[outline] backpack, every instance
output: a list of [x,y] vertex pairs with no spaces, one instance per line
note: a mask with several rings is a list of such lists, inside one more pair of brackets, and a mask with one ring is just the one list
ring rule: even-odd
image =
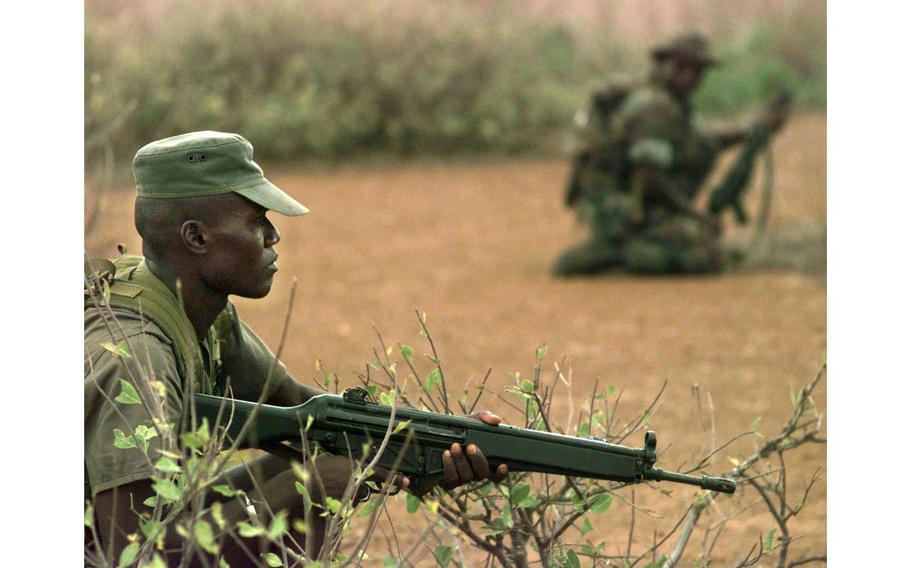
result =
[[581,148],[574,155],[572,168],[563,203],[568,207],[572,208],[585,193],[585,185],[584,181],[585,171],[592,165],[596,158],[595,154],[601,153],[599,148],[594,148],[595,144],[599,145],[603,138],[602,133],[611,131],[610,125],[614,115],[631,92],[633,88],[629,82],[614,82],[592,94],[589,110],[582,115],[577,125],[580,131],[578,137],[583,140]]

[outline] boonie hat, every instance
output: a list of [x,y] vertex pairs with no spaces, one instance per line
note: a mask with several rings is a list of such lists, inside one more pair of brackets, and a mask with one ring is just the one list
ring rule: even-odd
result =
[[293,216],[306,214],[309,210],[265,178],[262,169],[253,159],[253,145],[243,137],[237,134],[208,131],[198,131],[179,135],[152,142],[143,147],[136,153],[132,165],[138,193],[141,197],[162,199],[207,196],[235,192],[267,209],[286,215]]
[[653,48],[651,52],[652,56],[657,59],[662,59],[668,56],[676,56],[704,66],[710,66],[718,63],[711,51],[710,46],[707,40],[702,34],[691,32],[676,37]]

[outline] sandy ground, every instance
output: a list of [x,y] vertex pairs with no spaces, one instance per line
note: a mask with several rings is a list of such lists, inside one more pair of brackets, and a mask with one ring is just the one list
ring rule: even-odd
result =
[[[668,468],[684,462],[709,444],[710,436],[695,415],[692,385],[699,384],[703,405],[709,392],[715,411],[717,441],[723,441],[747,429],[760,416],[760,431],[774,434],[790,412],[789,393],[809,381],[826,358],[826,294],[824,274],[824,232],[826,211],[825,116],[803,116],[794,120],[775,145],[777,187],[769,224],[779,249],[754,266],[717,276],[692,278],[636,278],[620,275],[566,281],[551,278],[548,269],[559,250],[585,236],[561,202],[568,166],[564,161],[511,161],[495,163],[433,163],[335,168],[265,168],[270,178],[311,208],[312,214],[300,219],[274,217],[281,234],[279,272],[271,296],[261,301],[236,300],[241,314],[270,345],[277,346],[293,279],[299,282],[283,359],[297,378],[308,383],[317,376],[316,361],[340,375],[342,387],[355,385],[376,344],[375,325],[389,344],[406,343],[426,352],[414,310],[425,312],[450,385],[479,379],[492,366],[490,385],[500,388],[512,383],[515,373],[530,374],[538,344],[549,346],[548,369],[563,357],[572,368],[575,409],[585,405],[595,381],[624,390],[620,416],[630,420],[668,382],[661,406],[652,420]],[[792,524],[791,559],[826,552],[825,446],[801,448],[790,460],[790,491],[794,498],[818,468],[822,477],[805,509]],[[85,240],[92,255],[112,255],[118,241],[139,252],[131,220],[132,196],[127,188],[111,194],[103,221]],[[758,503],[731,520],[716,549],[719,565],[735,564],[775,524]],[[639,517],[634,550],[647,546],[654,530],[668,531],[685,509],[690,491],[677,489],[672,500],[642,488],[637,494],[664,518],[652,521]],[[629,507],[618,503],[608,514],[592,518],[610,553],[626,549]],[[717,455],[716,472],[729,468],[729,459],[751,454],[752,442],[743,440]],[[423,519],[394,512],[402,547]],[[486,405],[514,422],[520,418],[492,397]],[[380,533],[372,550],[374,559],[385,555],[386,545]],[[821,410],[825,411],[825,382],[815,397]],[[730,240],[746,242],[750,234],[734,231]],[[695,542],[686,557],[691,563],[701,543]],[[419,565],[432,565],[432,556],[424,555]],[[88,195],[86,209],[94,207],[96,198]],[[720,502],[721,510],[729,510],[733,502]],[[740,506],[755,502],[754,492]]]

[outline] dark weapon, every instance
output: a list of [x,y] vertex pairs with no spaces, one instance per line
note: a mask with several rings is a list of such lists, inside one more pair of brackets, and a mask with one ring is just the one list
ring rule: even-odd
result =
[[573,159],[571,173],[567,185],[564,201],[565,206],[569,208],[573,208],[583,194],[584,190],[581,181],[583,171],[589,166],[590,156],[589,152],[579,152]]
[[[751,179],[756,159],[760,153],[768,147],[773,132],[770,126],[763,124],[759,124],[746,139],[742,150],[722,180],[711,193],[709,203],[709,211],[712,215],[717,216],[727,209],[732,209],[739,224],[744,224],[749,220],[741,202]],[[769,108],[771,112],[783,111],[790,105],[790,94],[782,93],[773,100]]]
[[[648,480],[667,481],[695,485],[707,490],[733,494],[736,488],[735,480],[708,476],[697,477],[656,468],[656,433],[647,432],[643,449],[623,446],[592,438],[582,438],[504,425],[492,426],[476,419],[400,407],[395,414],[396,427],[376,465],[388,470],[396,469],[411,479],[410,490],[421,495],[440,482],[443,472],[442,455],[454,443],[475,444],[481,449],[493,469],[504,462],[512,472],[534,472],[635,483]],[[377,451],[388,429],[392,407],[374,402],[366,390],[358,387],[345,390],[342,395],[324,394],[314,396],[302,405],[291,407],[260,405],[241,443],[266,449],[275,443],[305,439],[332,454],[349,456],[353,459],[365,459]],[[206,417],[211,425],[227,426],[229,437],[236,438],[257,407],[255,403],[200,394],[195,394],[194,399],[197,417]]]

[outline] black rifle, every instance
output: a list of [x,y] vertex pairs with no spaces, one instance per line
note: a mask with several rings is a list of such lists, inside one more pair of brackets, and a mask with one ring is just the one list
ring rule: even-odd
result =
[[[737,483],[730,479],[708,476],[696,477],[656,468],[656,433],[646,432],[645,447],[641,449],[614,444],[592,438],[582,438],[504,425],[492,426],[476,419],[400,407],[395,414],[396,425],[377,465],[388,470],[395,469],[412,479],[408,490],[420,495],[438,484],[443,474],[442,455],[453,443],[474,444],[482,450],[493,469],[504,462],[512,472],[535,472],[634,483],[648,480],[676,482],[698,486],[707,490],[733,494]],[[277,443],[304,439],[332,454],[362,459],[377,451],[389,427],[392,407],[374,402],[364,388],[350,388],[341,395],[321,394],[296,407],[260,406],[241,443],[266,449]],[[194,399],[197,416],[207,418],[210,425],[228,425],[228,437],[236,438],[256,408],[256,403],[199,394]]]
[[[743,207],[742,200],[752,176],[755,162],[759,154],[766,149],[770,142],[773,132],[768,125],[758,125],[746,139],[742,150],[722,180],[711,193],[709,201],[709,211],[712,215],[717,216],[727,209],[732,209],[739,224],[744,224],[749,220]],[[789,93],[784,92],[776,97],[769,106],[769,110],[773,111],[784,110],[789,107],[791,98]]]

